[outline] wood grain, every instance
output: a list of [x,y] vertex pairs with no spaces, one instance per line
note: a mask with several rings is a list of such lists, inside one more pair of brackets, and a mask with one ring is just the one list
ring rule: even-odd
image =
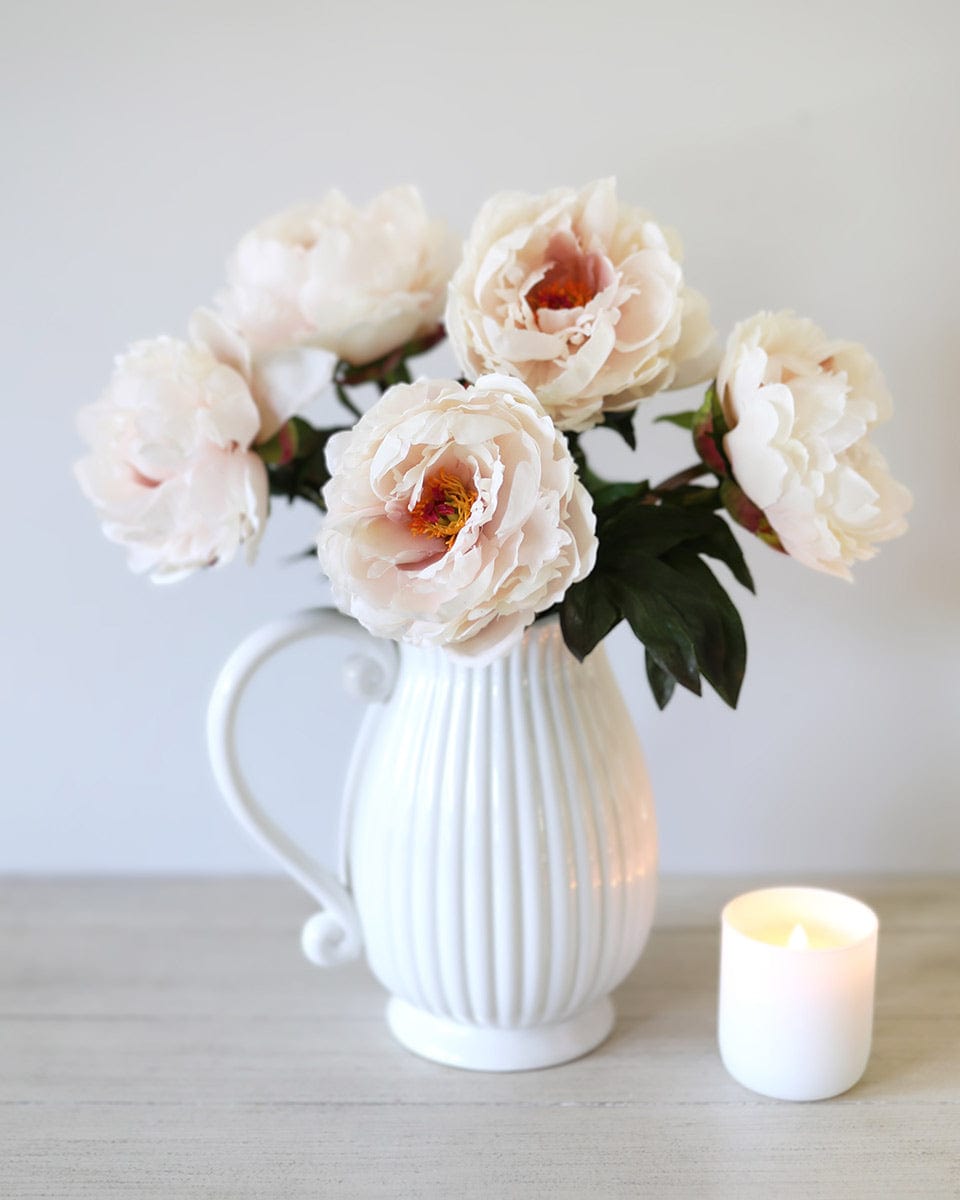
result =
[[0,879],[0,1196],[2,1200],[156,1198],[471,1197],[759,1197],[960,1197],[960,878],[824,879],[868,901],[881,917],[875,1049],[864,1081],[842,1098],[809,1106],[770,1101],[742,1089],[725,1074],[714,1047],[719,912],[724,900],[763,880],[664,879],[657,927],[638,968],[617,994],[618,1026],[606,1046],[579,1062],[551,1070],[511,1075],[465,1074],[419,1060],[393,1044],[382,1021],[384,994],[361,964],[323,973],[300,959],[296,933],[310,906],[291,885],[273,879],[81,880]]

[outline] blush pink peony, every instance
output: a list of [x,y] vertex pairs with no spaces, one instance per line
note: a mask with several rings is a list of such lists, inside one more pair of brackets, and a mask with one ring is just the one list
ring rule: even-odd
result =
[[788,312],[758,314],[735,327],[718,370],[717,388],[728,429],[724,444],[738,486],[766,517],[787,553],[808,566],[847,579],[852,563],[875,555],[876,545],[906,530],[905,515],[912,503],[909,491],[891,478],[883,455],[868,441],[868,432],[891,415],[892,401],[877,364],[860,344],[830,339],[813,322]]
[[238,329],[213,310],[202,308],[192,314],[189,331],[192,342],[207,349],[217,360],[238,372],[246,382],[259,412],[259,429],[255,440],[258,444],[270,440],[290,418],[303,412],[330,384],[336,365],[336,356],[329,351],[313,347],[294,347],[255,354]]
[[165,337],[137,343],[118,359],[113,378],[101,399],[80,412],[79,427],[92,452],[77,464],[76,473],[82,489],[95,506],[108,538],[127,547],[129,567],[160,582],[177,580],[201,567],[230,561],[242,544],[250,561],[261,537],[268,508],[268,477],[263,461],[250,449],[262,426],[257,406],[244,375],[219,360],[207,347]]
[[719,353],[705,298],[685,285],[678,237],[640,210],[618,202],[613,179],[603,179],[579,191],[564,188],[537,197],[512,192],[492,197],[483,207],[468,238],[462,262],[451,283],[446,313],[447,330],[462,365],[471,379],[493,370],[518,377],[532,389],[561,429],[582,431],[598,423],[606,412],[630,411],[643,398],[668,387],[682,387],[711,378]]
[[589,574],[596,557],[595,519],[589,494],[579,481],[566,442],[530,391],[516,379],[489,375],[466,389],[456,382],[423,380],[391,388],[354,428],[330,439],[327,454],[332,479],[323,492],[328,511],[317,543],[320,561],[330,578],[337,604],[375,634],[422,644],[445,646],[458,657],[481,664],[509,650],[536,615],[559,601],[569,586]]
[[257,354],[306,344],[323,347],[349,363],[363,366],[435,328],[442,312],[446,286],[456,261],[457,243],[445,226],[429,218],[416,188],[405,186],[384,192],[363,209],[356,209],[340,192],[332,191],[318,204],[296,206],[265,221],[243,237],[228,264],[229,285],[219,301],[224,315],[241,331]]

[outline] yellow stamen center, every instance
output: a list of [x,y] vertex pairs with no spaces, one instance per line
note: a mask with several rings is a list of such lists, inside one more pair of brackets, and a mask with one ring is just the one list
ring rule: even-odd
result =
[[466,523],[478,494],[476,490],[463,482],[449,471],[442,470],[426,479],[419,501],[412,511],[409,526],[411,533],[444,539],[448,549]]

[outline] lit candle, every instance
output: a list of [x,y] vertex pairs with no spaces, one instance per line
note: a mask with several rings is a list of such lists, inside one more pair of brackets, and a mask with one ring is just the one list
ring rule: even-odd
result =
[[731,901],[723,910],[718,1031],[721,1058],[735,1080],[759,1093],[786,1100],[816,1100],[838,1095],[853,1086],[865,1071],[871,1044],[878,921],[874,912],[858,900],[824,889],[789,887],[750,892]]

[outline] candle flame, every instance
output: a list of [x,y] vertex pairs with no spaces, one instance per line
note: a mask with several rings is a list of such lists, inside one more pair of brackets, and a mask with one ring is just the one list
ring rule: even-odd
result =
[[799,950],[809,948],[809,939],[806,931],[804,927],[801,923],[797,923],[791,932],[787,941],[787,948],[794,950]]

